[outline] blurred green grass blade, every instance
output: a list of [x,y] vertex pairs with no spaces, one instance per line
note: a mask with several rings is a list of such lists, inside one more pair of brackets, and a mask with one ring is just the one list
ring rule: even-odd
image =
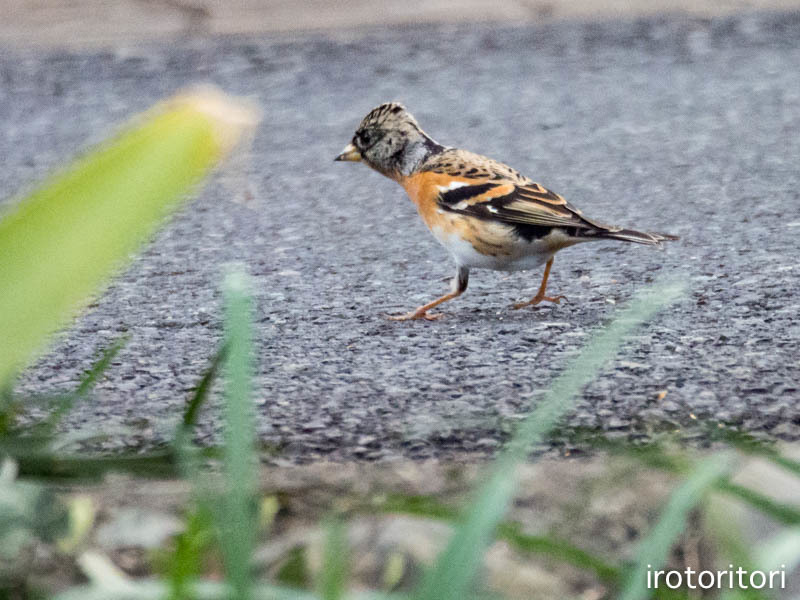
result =
[[676,282],[656,284],[637,296],[626,309],[622,310],[608,326],[594,335],[581,352],[555,381],[543,399],[522,423],[501,456],[496,460],[488,479],[479,489],[463,520],[435,564],[425,575],[416,596],[420,600],[460,600],[467,595],[470,585],[481,564],[483,555],[511,501],[516,487],[516,466],[526,459],[530,447],[543,439],[558,420],[571,410],[576,396],[584,386],[594,379],[605,363],[615,355],[627,334],[658,311],[678,298],[682,292],[682,286]]
[[436,563],[423,579],[417,598],[427,600],[458,600],[467,596],[470,585],[481,564],[486,549],[489,545],[498,524],[506,512],[516,486],[515,475],[515,461],[511,455],[507,454],[496,462],[488,481],[479,488],[477,497],[468,509],[462,525],[457,528],[450,541]]
[[589,445],[594,449],[603,450],[612,454],[626,457],[637,461],[646,467],[676,474],[684,474],[690,470],[692,464],[688,457],[672,448],[663,444],[663,440],[658,439],[638,442],[635,446],[626,440],[613,440],[604,438],[599,434],[590,438],[582,438],[580,441]]
[[775,447],[775,443],[756,438],[752,435],[744,432],[727,428],[710,427],[709,431],[711,439],[720,440],[724,441],[739,450],[745,453],[764,457],[786,470],[796,475],[800,476],[800,462],[787,457],[781,454]]
[[380,510],[387,513],[403,513],[418,516],[443,520],[456,520],[460,515],[456,509],[449,506],[432,497],[423,495],[413,495],[391,494],[380,504]]
[[211,386],[216,379],[222,364],[226,357],[226,347],[224,344],[214,356],[211,363],[201,378],[194,390],[186,406],[181,424],[184,429],[192,429],[196,424],[200,409],[207,399]]
[[275,581],[280,584],[301,588],[308,588],[311,584],[311,579],[305,547],[297,546],[290,550],[284,563],[279,569],[274,577]]
[[10,444],[0,446],[0,451],[6,452],[17,461],[21,476],[58,480],[87,481],[100,479],[109,472],[120,472],[148,478],[156,478],[173,477],[179,474],[173,452],[156,452],[138,455],[102,456],[95,457],[85,456],[66,456],[40,452],[31,452],[29,446]]
[[[714,541],[720,566],[734,565],[733,569],[741,568],[749,572],[757,568],[751,555],[752,545],[749,541],[744,541],[742,528],[734,525],[738,523],[744,523],[746,518],[740,506],[730,506],[730,500],[722,495],[713,494],[707,499],[704,514],[704,521]],[[766,600],[767,596],[764,590],[748,589],[724,590],[721,595],[721,600]]]
[[79,397],[88,394],[93,388],[99,379],[107,370],[113,360],[129,340],[129,335],[124,335],[116,340],[107,348],[102,351],[99,359],[87,372],[84,376],[75,392]]
[[347,574],[347,548],[346,533],[344,525],[339,519],[330,519],[325,528],[326,534],[324,547],[323,562],[318,588],[322,600],[341,600],[344,596]]
[[[521,532],[518,523],[503,522],[498,525],[496,537],[506,541],[517,550],[522,552],[539,554],[568,563],[580,568],[592,571],[604,582],[617,583],[621,574],[618,568],[564,540],[548,536],[535,536]],[[391,495],[380,505],[380,510],[387,513],[401,513],[445,521],[453,521],[459,517],[458,511],[429,496],[413,496]]]
[[4,385],[0,381],[0,441],[14,429],[17,415],[21,408],[17,399],[13,393],[10,384]]
[[58,396],[54,409],[42,423],[37,425],[35,429],[43,428],[46,432],[51,432],[68,412],[73,409],[76,403],[85,398],[91,391],[99,379],[107,370],[116,356],[128,341],[129,336],[122,336],[101,352],[101,356],[97,361],[87,372],[82,379],[78,387],[74,392]]
[[221,541],[228,581],[233,589],[237,600],[246,600],[250,597],[251,587],[250,559],[257,528],[257,519],[255,497],[256,473],[255,430],[251,398],[252,394],[252,341],[251,337],[252,301],[247,277],[241,270],[234,270],[227,275],[224,284],[226,337],[225,440],[226,444],[224,458],[226,484],[221,519]]
[[214,356],[210,364],[193,390],[191,395],[187,402],[182,421],[176,426],[172,447],[183,478],[193,483],[193,491],[199,503],[207,503],[211,501],[214,495],[209,488],[205,475],[201,471],[201,452],[192,442],[192,431],[196,424],[201,408],[208,398],[211,388],[219,373],[226,358],[226,347],[224,343]]
[[716,488],[740,500],[761,511],[778,522],[785,525],[796,526],[800,525],[800,507],[793,505],[780,502],[749,488],[733,483],[728,480],[722,480],[717,484]]
[[171,557],[169,566],[168,581],[170,587],[168,600],[182,600],[190,598],[190,583],[201,574],[203,566],[203,555],[210,548],[213,538],[211,531],[213,519],[209,511],[204,507],[200,507],[190,512],[186,517],[186,529],[175,538],[175,549]]
[[800,476],[800,462],[781,455],[776,452],[766,455],[768,459],[790,472]]
[[6,383],[16,370],[24,366],[41,346],[46,336],[64,324],[117,267],[144,242],[191,188],[223,157],[245,129],[252,129],[255,119],[253,112],[210,90],[178,97],[151,112],[117,138],[85,156],[23,200],[0,220],[0,280],[3,290],[0,299],[0,386]]
[[536,536],[520,533],[518,524],[502,523],[498,527],[497,538],[508,541],[515,549],[546,556],[552,559],[563,561],[579,568],[594,572],[600,580],[610,584],[618,583],[620,576],[619,569],[609,564],[600,558],[585,551],[564,540],[554,538],[546,536]]
[[712,488],[731,468],[733,461],[731,454],[719,453],[700,462],[685,480],[671,495],[658,521],[638,547],[636,554],[637,558],[630,572],[625,586],[620,596],[620,600],[639,600],[649,597],[651,591],[647,587],[647,577],[648,571],[659,569],[666,561],[673,544],[683,530],[690,511],[700,502],[708,490]]

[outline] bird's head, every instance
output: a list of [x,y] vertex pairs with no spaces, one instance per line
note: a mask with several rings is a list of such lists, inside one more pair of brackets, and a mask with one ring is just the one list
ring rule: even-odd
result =
[[409,175],[420,162],[431,153],[443,148],[421,130],[415,118],[407,111],[403,105],[396,102],[388,102],[380,105],[369,112],[360,123],[351,142],[335,160],[340,161],[362,161],[379,172],[389,177],[395,178],[399,175]]

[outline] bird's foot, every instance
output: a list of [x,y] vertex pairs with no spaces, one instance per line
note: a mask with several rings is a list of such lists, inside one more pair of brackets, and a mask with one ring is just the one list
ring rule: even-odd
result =
[[388,315],[387,318],[393,321],[397,321],[418,320],[422,319],[430,321],[438,320],[444,317],[444,313],[430,313],[426,311],[421,311],[417,310],[401,315]]
[[544,301],[551,302],[555,304],[559,304],[562,299],[568,301],[567,297],[562,295],[554,296],[537,295],[532,299],[530,301],[517,303],[513,305],[513,309],[519,309],[523,308],[527,306],[534,306]]

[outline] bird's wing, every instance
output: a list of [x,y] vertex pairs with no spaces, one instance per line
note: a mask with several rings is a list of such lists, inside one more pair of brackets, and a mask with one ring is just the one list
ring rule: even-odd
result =
[[587,229],[606,231],[614,231],[619,228],[602,225],[583,216],[580,210],[571,205],[561,196],[534,182],[523,183],[500,179],[484,179],[467,182],[457,181],[447,186],[440,186],[437,204],[441,209],[475,217],[517,225]]
[[438,185],[437,205],[447,211],[510,224],[549,227],[564,227],[603,232],[614,232],[621,228],[601,224],[583,216],[580,210],[569,203],[561,196],[536,183],[505,164],[464,150],[448,149],[429,162],[424,170],[443,176],[451,177],[452,181],[447,185]]

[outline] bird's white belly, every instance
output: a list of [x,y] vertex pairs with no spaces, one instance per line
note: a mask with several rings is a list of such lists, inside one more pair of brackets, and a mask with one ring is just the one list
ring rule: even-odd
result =
[[533,269],[545,264],[554,253],[553,247],[542,240],[535,240],[531,242],[521,242],[509,249],[511,254],[502,253],[495,256],[478,252],[473,245],[456,234],[446,234],[441,227],[433,227],[432,231],[437,240],[449,251],[458,265],[473,268],[482,268],[505,271],[516,271]]

